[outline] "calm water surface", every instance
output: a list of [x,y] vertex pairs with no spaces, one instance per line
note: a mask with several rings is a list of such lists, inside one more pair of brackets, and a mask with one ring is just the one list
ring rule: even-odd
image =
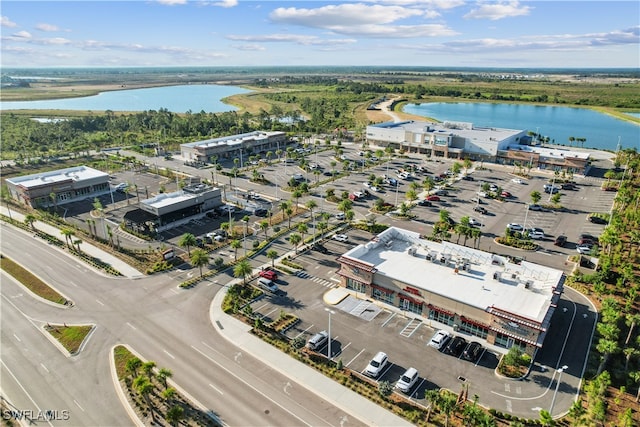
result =
[[232,95],[246,93],[251,91],[239,87],[219,85],[180,85],[163,87],[125,90],[103,92],[95,96],[54,100],[2,102],[0,106],[0,110],[21,109],[54,109],[102,111],[106,110],[119,111],[135,111],[158,110],[163,108],[176,113],[183,113],[189,111],[196,113],[203,111],[212,113],[238,110],[238,109],[219,100]]
[[550,106],[538,106],[517,104],[467,103],[425,103],[421,104],[409,104],[404,107],[404,112],[425,117],[430,117],[442,121],[452,121],[471,122],[480,127],[492,127],[512,129],[524,129],[538,133],[543,136],[547,136],[557,144],[569,145],[569,137],[586,138],[585,147],[611,150],[615,151],[619,140],[622,148],[640,148],[640,126],[588,109]]

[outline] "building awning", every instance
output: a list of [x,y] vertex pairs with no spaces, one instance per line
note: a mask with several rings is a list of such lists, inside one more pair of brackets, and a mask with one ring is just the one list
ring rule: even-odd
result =
[[399,297],[404,300],[406,300],[415,304],[420,305],[424,304],[424,302],[410,296],[403,294],[399,294]]
[[148,221],[154,221],[158,219],[156,215],[141,209],[137,208],[125,213],[124,218],[125,220],[133,222],[133,223],[142,224],[146,223]]
[[533,345],[537,347],[542,347],[542,344],[522,337],[516,334],[512,333],[511,333],[500,328],[492,327],[491,326],[491,330],[502,334],[513,338],[531,345]]

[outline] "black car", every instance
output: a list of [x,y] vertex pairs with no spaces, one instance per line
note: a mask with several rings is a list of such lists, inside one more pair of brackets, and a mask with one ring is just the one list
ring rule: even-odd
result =
[[422,206],[430,207],[434,205],[429,201],[427,200],[421,200],[417,202],[417,205]]
[[473,181],[475,180],[472,176],[466,175],[461,178],[464,180],[469,181]]
[[319,252],[323,254],[325,254],[329,253],[328,249],[324,246],[319,244],[315,244],[317,245],[312,246],[312,250],[318,251]]
[[596,224],[600,224],[605,225],[609,222],[603,218],[598,216],[592,215],[588,217],[589,222]]
[[479,206],[475,206],[477,207],[474,207],[474,211],[479,212],[482,214],[487,214],[487,210],[483,207]]
[[266,216],[268,212],[267,209],[263,208],[258,208],[254,210],[254,215],[262,217]]
[[562,247],[566,244],[567,240],[567,237],[563,235],[558,235],[560,236],[557,236],[554,242],[554,245]]
[[459,357],[463,351],[466,346],[466,340],[460,336],[456,336],[450,340],[448,344],[444,347],[443,352],[452,356]]
[[478,360],[483,351],[483,347],[477,342],[469,342],[464,349],[462,353],[462,358],[468,361],[475,362]]

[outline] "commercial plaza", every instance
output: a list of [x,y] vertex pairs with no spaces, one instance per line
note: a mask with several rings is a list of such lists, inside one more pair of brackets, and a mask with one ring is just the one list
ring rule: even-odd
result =
[[516,346],[533,355],[542,346],[554,312],[562,293],[565,277],[563,271],[524,261],[516,264],[501,256],[447,242],[440,243],[423,239],[418,233],[390,226],[366,244],[356,246],[339,257],[341,286],[371,298],[441,323],[461,332],[484,339],[490,344],[505,348]]

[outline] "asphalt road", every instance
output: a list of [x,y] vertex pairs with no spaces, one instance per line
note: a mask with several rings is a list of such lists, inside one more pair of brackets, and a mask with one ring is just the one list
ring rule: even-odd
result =
[[[167,367],[173,371],[175,382],[228,425],[336,425],[346,414],[297,384],[292,385],[287,378],[266,366],[262,362],[242,353],[215,333],[208,316],[209,303],[221,286],[202,286],[186,291],[177,290],[175,281],[168,276],[155,276],[132,280],[103,277],[26,233],[3,226],[3,252],[17,262],[30,266],[31,270],[73,300],[74,308],[58,308],[29,296],[22,287],[3,277],[2,296],[2,324],[11,326],[2,328],[2,370],[10,375],[3,376],[2,390],[20,409],[70,410],[70,420],[52,421],[52,425],[127,425],[132,424],[116,396],[109,371],[110,348],[119,343],[128,344],[145,359],[155,361],[158,367]],[[68,358],[47,339],[41,328],[45,323],[92,323],[98,325],[80,355]],[[346,425],[360,425],[352,416]]]

